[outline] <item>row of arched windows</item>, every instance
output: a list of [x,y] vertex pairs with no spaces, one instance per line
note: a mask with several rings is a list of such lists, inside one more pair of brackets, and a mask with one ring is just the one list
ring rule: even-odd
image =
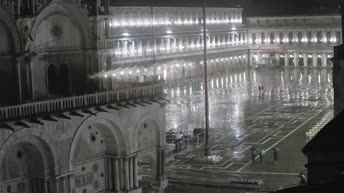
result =
[[326,31],[328,32],[292,32],[286,33],[282,32],[276,33],[277,32],[265,33],[258,33],[258,36],[256,33],[252,33],[251,38],[251,43],[254,44],[276,44],[280,43],[293,44],[297,43],[310,44],[315,43],[319,44],[323,44],[340,43],[341,41],[341,33],[339,32],[332,32]]

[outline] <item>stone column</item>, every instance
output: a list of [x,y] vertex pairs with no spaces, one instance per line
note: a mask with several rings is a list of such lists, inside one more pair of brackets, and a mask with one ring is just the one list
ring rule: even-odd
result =
[[138,169],[137,156],[134,156],[133,158],[133,162],[134,178],[134,187],[137,188],[139,187],[138,174]]
[[295,67],[299,66],[298,65],[298,54],[296,53],[294,53],[294,57],[293,62]]
[[114,182],[113,177],[114,177],[113,173],[114,175],[113,163],[113,159],[109,157],[107,158],[105,158],[107,167],[106,172],[106,182],[108,190],[113,190]]
[[55,186],[56,184],[56,193],[61,193],[60,186],[60,181],[59,183],[60,179],[58,178],[55,179],[56,183]]
[[288,67],[289,65],[289,53],[286,53],[285,56],[285,67]]
[[114,163],[114,168],[115,180],[114,178],[115,182],[115,190],[117,193],[120,189],[120,173],[119,162],[118,158],[115,158]]
[[46,178],[45,180],[44,178],[44,193],[50,193],[50,178]]
[[[252,52],[251,54],[250,52],[248,58],[249,56],[249,66],[251,66],[252,68],[254,59]],[[230,64],[230,62],[227,63]]]
[[313,55],[313,67],[317,67],[317,55],[315,52]]
[[129,186],[131,190],[134,189],[134,173],[133,169],[134,165],[133,161],[134,161],[133,157],[130,157],[129,160]]
[[257,63],[260,64],[262,59],[262,55],[263,54],[259,53],[257,55]]
[[322,56],[322,67],[327,67],[327,57],[326,53],[323,53]]
[[127,158],[124,158],[124,184],[125,190],[130,190],[130,182],[129,167],[129,158],[125,157]]
[[303,53],[303,58],[304,62],[303,60],[304,64],[305,67],[308,66],[308,57],[306,53]]
[[71,191],[70,187],[71,189],[70,184],[70,176],[65,176],[64,179],[65,184],[64,182],[65,190],[66,190],[65,193],[70,193]]
[[280,64],[280,54],[278,53],[276,53],[276,62],[277,62],[276,66],[279,66]]

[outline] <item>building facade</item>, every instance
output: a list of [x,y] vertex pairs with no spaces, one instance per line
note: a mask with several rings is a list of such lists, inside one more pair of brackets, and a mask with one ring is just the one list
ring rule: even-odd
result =
[[[164,157],[165,135],[163,88],[161,82],[202,76],[203,56],[203,17],[201,8],[145,7],[110,7],[110,0],[1,0],[0,9],[0,85],[3,90],[0,97],[0,192],[42,193],[141,192],[150,188],[162,193],[167,184],[164,168]],[[342,41],[340,27],[340,18],[336,16],[305,17],[301,16],[258,18],[242,18],[242,8],[207,8],[206,20],[207,24],[208,59],[207,63],[211,74],[224,73],[238,69],[266,65],[289,67],[331,67],[330,59],[333,54],[332,47]]]

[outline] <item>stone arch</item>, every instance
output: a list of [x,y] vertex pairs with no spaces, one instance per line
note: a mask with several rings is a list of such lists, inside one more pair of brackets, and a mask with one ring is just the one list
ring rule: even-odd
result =
[[[3,168],[12,167],[10,172],[1,172],[0,181],[5,181],[27,176],[40,180],[44,178],[49,177],[53,178],[59,174],[59,163],[57,159],[56,152],[54,147],[54,143],[47,134],[43,131],[39,131],[33,128],[26,129],[22,129],[13,134],[9,137],[1,148],[0,155],[0,165],[1,171],[3,171]],[[25,183],[24,179],[18,180],[14,180],[10,185],[17,183]],[[12,162],[6,162],[6,159],[10,159]],[[31,179],[26,179],[26,183],[30,183],[27,181]],[[44,182],[38,181],[42,184]]]
[[[76,45],[70,45],[78,47],[76,49],[88,49],[93,47],[92,35],[91,34],[91,29],[89,28],[88,19],[74,4],[65,2],[61,0],[53,1],[42,10],[35,21],[31,33],[34,38],[34,43],[30,46],[31,52],[38,52],[47,49],[51,46],[53,41],[55,45],[59,40],[65,41],[61,43],[70,43],[74,42]],[[68,42],[64,39],[69,37],[74,34],[76,40]],[[65,22],[68,28],[72,28],[68,31],[68,36],[64,36],[65,31],[64,26]],[[44,29],[42,32],[45,35],[40,39],[36,38],[40,35],[41,25]],[[50,22],[49,19],[51,19],[55,22]],[[44,27],[49,27],[49,29],[45,29]],[[46,30],[50,30],[47,33]],[[79,35],[81,37],[76,37]],[[80,47],[77,46],[80,45]]]
[[[134,143],[136,151],[141,151],[154,148],[161,145],[162,141],[161,134],[161,130],[159,129],[163,128],[159,122],[154,118],[152,114],[148,114],[148,115],[143,116],[137,124],[135,131],[135,138]],[[144,143],[148,145],[146,145],[142,144],[142,140],[148,140],[149,140],[148,144],[147,141]],[[153,138],[148,137],[153,135]],[[154,143],[153,144],[149,144],[149,142],[150,142]],[[142,131],[146,131],[147,132],[142,132]]]
[[[76,131],[71,144],[69,152],[69,170],[72,171],[74,170],[74,162],[80,160],[75,160],[75,156],[77,155],[77,148],[81,141],[85,131],[89,130],[91,125],[91,128],[95,128],[96,132],[98,131],[101,136],[99,140],[103,140],[103,144],[102,147],[104,151],[102,152],[108,155],[125,155],[127,154],[130,142],[129,138],[128,133],[123,130],[117,123],[119,122],[114,120],[113,116],[107,113],[99,113],[99,116],[92,116],[88,118],[80,125]],[[92,136],[89,137],[92,139]]]
[[23,47],[22,43],[21,42],[21,37],[16,25],[16,21],[13,14],[10,12],[9,12],[8,8],[1,4],[0,5],[0,26],[4,26],[8,32],[8,35],[10,35],[11,42],[13,45],[13,53],[18,53],[16,54],[22,53]]

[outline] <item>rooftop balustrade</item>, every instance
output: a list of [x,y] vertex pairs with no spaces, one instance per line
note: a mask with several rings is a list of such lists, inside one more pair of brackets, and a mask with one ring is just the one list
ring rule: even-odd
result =
[[96,107],[118,103],[139,100],[147,99],[151,99],[163,96],[163,87],[162,83],[155,83],[155,84],[120,90],[105,92],[84,95],[51,100],[42,101],[5,107],[0,108],[0,122],[3,122],[38,116],[45,116],[49,114],[60,113],[73,110],[84,109],[92,107]]

